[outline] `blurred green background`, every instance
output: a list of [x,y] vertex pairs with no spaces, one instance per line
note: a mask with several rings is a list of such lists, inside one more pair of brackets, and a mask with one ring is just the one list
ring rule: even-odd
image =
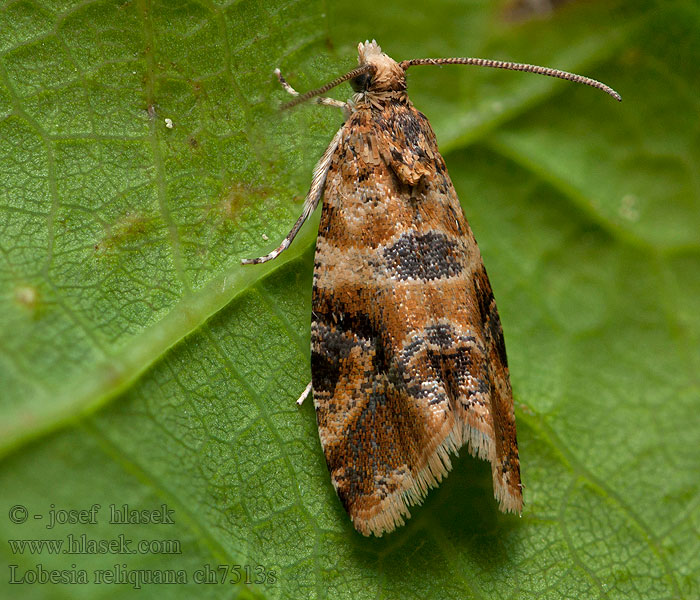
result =
[[[404,2],[21,1],[0,4],[0,519],[3,596],[28,598],[203,597],[315,598],[697,598],[700,593],[700,234],[700,8],[695,1],[546,1],[542,0]],[[521,518],[497,513],[488,465],[465,455],[403,529],[377,540],[355,533],[330,484],[310,403],[299,410],[293,402],[309,380],[310,296],[315,219],[281,258],[264,266],[242,268],[239,259],[265,253],[278,244],[299,214],[313,166],[341,122],[338,111],[308,105],[283,114],[275,109],[286,98],[271,74],[276,66],[302,91],[322,84],[356,65],[356,44],[370,38],[397,60],[433,56],[476,56],[543,64],[602,79],[623,94],[622,105],[593,89],[533,75],[467,67],[417,67],[408,72],[410,98],[429,117],[488,269],[504,325],[515,397],[526,505]],[[177,540],[176,555],[157,543],[136,554],[66,554],[9,540],[62,540],[85,539]],[[109,505],[172,510],[172,524],[109,524]],[[119,564],[125,583],[26,583],[55,568],[95,582],[95,570],[114,572]],[[49,525],[51,510],[87,509],[98,503],[97,522]],[[181,570],[188,584],[136,586],[164,569]],[[226,581],[201,585],[194,579],[208,568]],[[351,92],[345,84],[331,93],[344,100]]]

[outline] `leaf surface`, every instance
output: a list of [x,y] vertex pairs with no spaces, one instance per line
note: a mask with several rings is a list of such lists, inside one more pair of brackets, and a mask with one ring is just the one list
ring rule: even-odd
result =
[[[423,3],[83,2],[8,2],[0,10],[0,432],[2,540],[90,538],[158,542],[135,554],[23,552],[3,540],[8,578],[43,569],[85,570],[90,584],[9,585],[24,597],[105,597],[147,595],[282,598],[694,598],[700,594],[700,459],[696,448],[700,423],[700,151],[698,127],[700,11],[693,2],[563,2],[548,14],[529,14],[526,2]],[[309,380],[309,315],[315,220],[277,261],[256,267],[240,267],[239,259],[264,254],[277,245],[299,214],[313,166],[341,121],[337,111],[309,105],[281,115],[275,107],[286,98],[271,75],[277,66],[301,92],[322,84],[356,65],[356,43],[374,37],[393,58],[470,55],[543,64],[587,74],[615,86],[625,99],[620,105],[594,90],[532,75],[466,67],[414,68],[409,71],[410,98],[432,122],[463,206],[481,247],[502,316],[515,395],[526,505],[521,519],[497,513],[488,465],[465,455],[404,528],[379,540],[355,533],[330,484],[310,403],[299,410],[293,402]],[[108,517],[125,504],[137,509],[172,509],[174,524],[115,524]],[[97,522],[49,525],[50,510],[88,509],[99,503]],[[182,570],[188,583],[163,586],[145,580],[165,569]],[[125,565],[123,583],[93,583],[116,566]],[[12,523],[9,511],[15,504],[28,508],[28,522]],[[158,540],[178,540],[180,553],[168,554]],[[196,583],[210,569],[217,583]],[[349,95],[346,85],[330,93],[341,99]]]

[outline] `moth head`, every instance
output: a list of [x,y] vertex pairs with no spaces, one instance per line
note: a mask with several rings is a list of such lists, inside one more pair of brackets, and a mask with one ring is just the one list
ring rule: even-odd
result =
[[351,79],[350,84],[355,92],[364,92],[373,93],[391,91],[405,91],[406,87],[404,69],[395,61],[382,51],[375,39],[358,44],[358,67],[370,66],[370,70]]

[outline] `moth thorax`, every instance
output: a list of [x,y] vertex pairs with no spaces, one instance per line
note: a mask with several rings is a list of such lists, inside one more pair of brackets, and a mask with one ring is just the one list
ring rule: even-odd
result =
[[[405,74],[404,69],[395,61],[383,52],[374,39],[371,43],[367,41],[358,45],[358,62],[360,66],[371,63],[376,69],[362,77],[362,81],[355,81],[353,87],[358,91],[376,92],[401,91],[406,90]],[[358,86],[365,90],[357,89]]]

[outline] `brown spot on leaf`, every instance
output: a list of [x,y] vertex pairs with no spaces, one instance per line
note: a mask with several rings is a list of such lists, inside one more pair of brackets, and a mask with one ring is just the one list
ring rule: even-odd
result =
[[222,192],[220,199],[216,203],[204,206],[208,217],[213,214],[221,223],[234,222],[238,221],[241,209],[247,205],[258,204],[260,200],[264,200],[270,196],[272,192],[271,188],[263,186],[255,186],[247,183],[235,182]]
[[94,250],[103,254],[112,253],[127,248],[130,244],[141,245],[151,229],[153,228],[154,218],[140,215],[136,213],[129,213],[111,225],[106,227],[105,237],[94,245]]

